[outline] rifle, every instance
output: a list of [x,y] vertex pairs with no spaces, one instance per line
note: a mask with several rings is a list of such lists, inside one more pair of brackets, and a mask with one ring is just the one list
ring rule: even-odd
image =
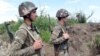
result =
[[4,24],[7,32],[10,38],[10,43],[12,43],[14,39],[14,35],[13,34],[10,30],[9,27],[10,23],[9,22],[5,22]]
[[[70,39],[66,39],[62,44],[59,44],[63,46],[61,47],[64,49],[66,48],[64,47],[66,43],[67,45],[67,52],[69,47],[68,40]],[[66,33],[67,32],[68,34],[68,29],[66,25],[66,29],[63,29],[63,27],[61,27],[62,33]]]

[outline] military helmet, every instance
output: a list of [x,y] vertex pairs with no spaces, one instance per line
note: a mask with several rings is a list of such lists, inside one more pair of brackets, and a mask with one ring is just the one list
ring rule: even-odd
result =
[[56,17],[68,17],[69,16],[69,12],[67,10],[63,9],[59,9],[56,14]]
[[22,3],[19,5],[19,13],[20,17],[22,17],[30,13],[30,11],[35,10],[38,8],[31,2],[27,1]]

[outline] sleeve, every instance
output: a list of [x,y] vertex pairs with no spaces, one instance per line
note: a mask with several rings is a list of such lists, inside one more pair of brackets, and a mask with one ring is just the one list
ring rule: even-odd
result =
[[51,40],[50,41],[54,44],[59,44],[63,42],[64,41],[65,41],[64,37],[62,36],[58,38],[59,34],[61,31],[62,30],[58,28],[60,27],[55,27],[53,30],[52,34],[51,35]]
[[25,41],[27,36],[27,32],[23,29],[19,30],[18,30],[15,35],[15,39],[11,45],[10,46],[8,50],[8,55],[13,56],[17,56],[26,55],[33,54],[35,52],[32,46],[30,46],[24,49],[21,49],[21,48]]

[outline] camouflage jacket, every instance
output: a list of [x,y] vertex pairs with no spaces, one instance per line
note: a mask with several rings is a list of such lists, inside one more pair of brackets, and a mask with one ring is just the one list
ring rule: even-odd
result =
[[20,27],[18,31],[17,31],[15,35],[15,39],[9,48],[7,54],[9,56],[33,56],[39,53],[40,51],[41,50],[36,51],[34,50],[32,44],[33,46],[34,40],[33,39],[28,32],[24,29],[22,28],[27,27],[27,29],[31,32],[34,37],[38,34],[37,33],[34,29],[34,31],[30,28],[32,27],[27,26],[24,22]]
[[64,40],[62,28],[66,33],[66,30],[64,26],[62,26],[58,23],[53,29],[53,31],[51,37],[51,41],[54,45],[55,48],[58,49],[56,48],[63,49],[67,49],[67,40],[65,38]]

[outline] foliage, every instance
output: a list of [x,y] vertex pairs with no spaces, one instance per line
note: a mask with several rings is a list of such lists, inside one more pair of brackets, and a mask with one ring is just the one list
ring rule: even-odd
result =
[[96,37],[95,42],[97,47],[100,47],[100,35],[96,35]]
[[16,32],[16,29],[17,31],[20,25],[21,25],[23,20],[19,19],[18,22],[12,23],[10,25],[11,30],[14,32]]
[[77,13],[76,12],[76,16],[77,18],[79,23],[86,23],[87,19],[85,14],[81,12]]
[[5,32],[4,25],[5,24],[0,24],[0,34],[4,33]]
[[43,41],[48,42],[49,42],[50,36],[51,36],[51,32],[50,31],[46,31],[42,30],[39,32],[42,34],[40,34],[43,40]]
[[45,16],[41,16],[37,18],[37,20],[33,23],[36,27],[37,25],[38,30],[39,29],[41,37],[42,37],[43,41],[48,42],[50,38],[50,36],[52,29],[55,25],[56,24],[56,20],[53,18],[52,18]]
[[72,18],[68,20],[67,23],[69,25],[71,25],[78,24],[78,20],[73,18]]

